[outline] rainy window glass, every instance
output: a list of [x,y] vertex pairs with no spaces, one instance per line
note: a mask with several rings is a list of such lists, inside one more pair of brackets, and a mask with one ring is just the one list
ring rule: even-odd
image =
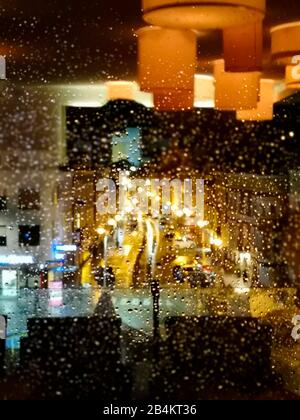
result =
[[40,208],[40,201],[39,192],[31,189],[21,189],[19,193],[19,209],[24,210],[39,210]]
[[1,212],[7,209],[7,198],[4,196],[0,196],[0,210]]
[[24,226],[19,226],[19,245],[22,246],[38,246],[40,241],[40,227],[38,226],[32,226],[26,225]]
[[2,247],[6,247],[7,245],[6,227],[7,226],[0,226],[0,246]]
[[102,414],[157,415],[200,415],[200,400],[300,400],[300,9],[299,0],[215,0],[211,1],[129,0],[109,0],[37,2],[33,0],[5,0],[1,1],[0,88],[0,400],[96,400]]

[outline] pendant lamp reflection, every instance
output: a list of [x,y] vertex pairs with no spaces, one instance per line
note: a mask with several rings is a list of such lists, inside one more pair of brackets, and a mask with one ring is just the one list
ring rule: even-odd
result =
[[214,64],[214,73],[216,81],[216,95],[215,100],[217,109],[225,111],[236,111],[256,108],[259,100],[260,76],[260,72],[249,72],[233,73],[225,72],[224,60],[217,60]]
[[142,3],[144,20],[149,24],[172,28],[191,29],[222,29],[237,25],[245,25],[252,24],[263,20],[266,10],[266,0],[172,0],[143,0]]
[[134,82],[124,81],[112,81],[106,83],[107,91],[107,99],[110,100],[116,100],[120,99],[125,100],[134,100],[137,89],[137,87]]
[[261,71],[262,67],[263,39],[263,28],[261,20],[260,22],[248,25],[236,26],[224,29],[223,34],[225,65],[226,72],[244,72]]
[[158,27],[146,27],[138,31],[139,45],[139,78],[141,90],[147,92],[152,92],[154,95],[154,106],[159,110],[179,110],[192,108],[194,103],[194,78],[196,66],[197,37],[195,31],[167,29]]
[[270,79],[261,79],[260,84],[260,98],[256,108],[249,110],[243,110],[237,111],[237,119],[247,121],[258,121],[273,120],[273,107],[275,100],[276,96],[274,92],[275,81]]

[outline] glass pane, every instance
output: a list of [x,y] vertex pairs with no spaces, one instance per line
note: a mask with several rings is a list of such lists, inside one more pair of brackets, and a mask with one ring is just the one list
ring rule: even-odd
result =
[[[175,414],[182,414],[184,401],[189,401],[188,413],[199,415],[199,402],[206,399],[300,400],[300,174],[299,135],[300,78],[300,5],[297,1],[230,0],[199,1],[141,0],[120,0],[81,2],[74,0],[39,2],[28,0],[2,1],[1,8],[0,82],[0,399],[97,400],[108,414],[119,414],[119,402],[138,403],[168,401],[176,406]],[[172,414],[169,406],[156,406],[154,414]]]

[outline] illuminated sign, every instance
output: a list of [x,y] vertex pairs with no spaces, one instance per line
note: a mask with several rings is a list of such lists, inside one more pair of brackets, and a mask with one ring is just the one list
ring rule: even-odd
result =
[[77,250],[77,246],[75,245],[56,245],[55,247],[55,251],[59,253],[62,252],[75,252]]
[[65,254],[63,253],[56,253],[55,256],[55,260],[62,261],[64,260]]
[[63,285],[62,281],[58,281],[56,282],[51,282],[49,288],[49,293],[50,297],[49,304],[51,307],[59,307],[63,305]]
[[9,256],[0,255],[0,265],[10,265],[29,264],[33,264],[34,262],[33,258],[32,256],[28,256],[8,255]]

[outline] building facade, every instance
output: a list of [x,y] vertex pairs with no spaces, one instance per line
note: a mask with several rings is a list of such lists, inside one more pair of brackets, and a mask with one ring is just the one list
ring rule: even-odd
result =
[[248,174],[221,174],[216,180],[214,193],[220,205],[215,209],[213,222],[222,239],[223,249],[223,263],[228,270],[232,270],[249,281],[253,284],[268,287],[288,284],[290,280],[287,262],[283,254],[283,242],[286,225],[285,219],[288,209],[288,179],[283,176],[267,176]]

